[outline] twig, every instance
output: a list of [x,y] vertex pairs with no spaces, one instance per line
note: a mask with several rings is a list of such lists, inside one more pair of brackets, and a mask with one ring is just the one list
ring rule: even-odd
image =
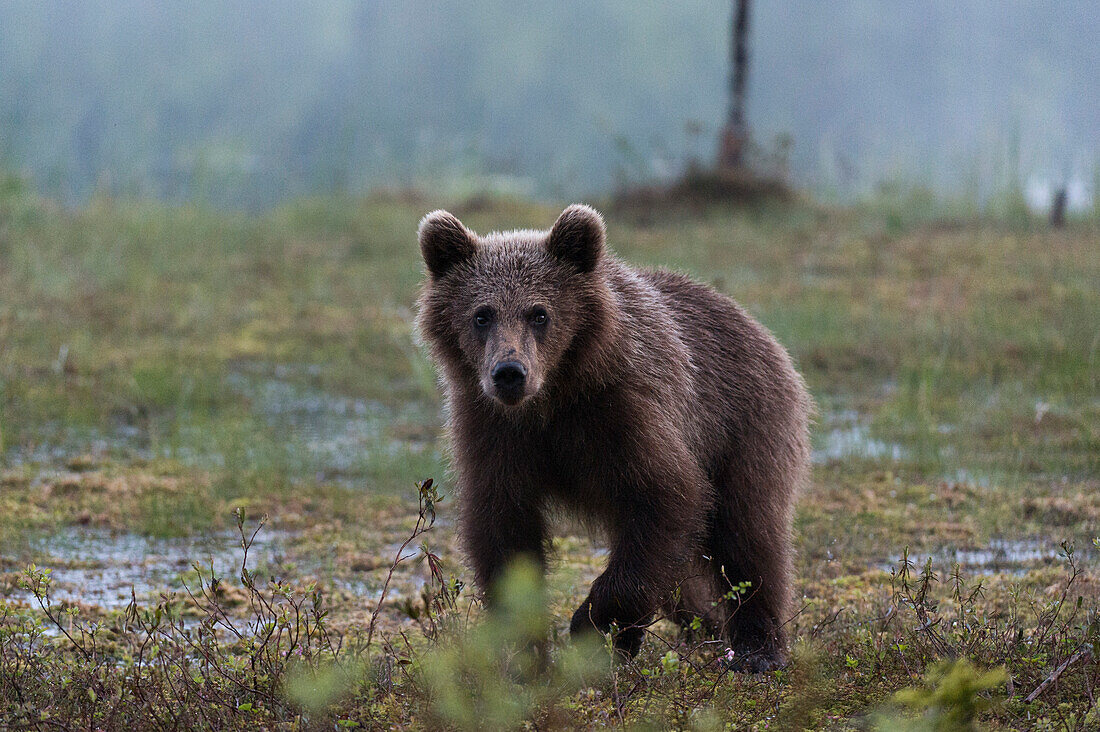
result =
[[1091,657],[1093,653],[1091,645],[1083,645],[1079,650],[1060,665],[1032,692],[1024,699],[1025,703],[1031,703],[1046,690],[1049,685],[1056,681],[1069,666],[1081,659],[1085,657]]
[[381,590],[379,598],[371,615],[368,627],[366,642],[366,650],[368,654],[375,631],[378,618],[386,601],[391,581],[399,565],[414,555],[409,556],[405,555],[406,549],[421,535],[431,529],[435,521],[435,513],[434,504],[441,500],[433,489],[433,480],[429,478],[424,481],[417,483],[419,498],[418,518],[411,534],[400,546],[390,566]]

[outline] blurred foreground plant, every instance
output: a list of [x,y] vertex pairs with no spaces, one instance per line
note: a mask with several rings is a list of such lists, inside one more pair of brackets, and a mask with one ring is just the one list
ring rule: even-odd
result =
[[921,715],[915,720],[898,717],[883,719],[878,727],[884,731],[903,730],[938,732],[962,732],[975,729],[980,714],[993,706],[994,702],[991,692],[1002,689],[1008,677],[1003,667],[987,670],[978,669],[965,658],[950,662],[942,662],[931,667],[925,674],[922,685],[901,690],[894,697],[895,702],[910,711]]
[[437,723],[460,729],[509,729],[536,714],[552,719],[555,715],[554,703],[584,687],[600,683],[607,675],[612,658],[604,649],[600,639],[563,644],[551,655],[548,650],[552,619],[540,570],[532,561],[522,559],[513,563],[504,573],[495,592],[501,604],[473,628],[440,639],[440,644],[417,663],[416,672],[425,685],[430,715]]

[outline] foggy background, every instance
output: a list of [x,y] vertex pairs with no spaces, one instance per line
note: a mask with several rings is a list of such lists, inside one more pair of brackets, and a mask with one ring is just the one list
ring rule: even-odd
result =
[[[414,185],[458,193],[484,189],[548,197],[576,196],[674,176],[693,158],[711,161],[725,110],[730,2],[691,0],[667,5],[630,2],[350,2],[172,2],[91,0],[0,4],[0,168],[24,173],[41,191],[75,204],[99,191],[256,209],[304,194]],[[896,2],[796,0],[753,5],[749,119],[760,154],[822,197],[852,198],[885,182],[930,186],[943,194],[980,200],[1017,185],[1040,207],[1054,186],[1068,185],[1070,208],[1090,206],[1100,152],[1100,4],[1089,2]]]

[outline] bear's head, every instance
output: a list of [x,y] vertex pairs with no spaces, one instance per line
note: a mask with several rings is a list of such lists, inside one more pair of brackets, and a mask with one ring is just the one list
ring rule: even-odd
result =
[[569,206],[549,231],[522,230],[477,236],[453,215],[441,210],[430,213],[419,224],[419,242],[428,275],[419,303],[418,327],[451,382],[460,381],[503,406],[512,407],[537,401],[549,382],[572,377],[582,378],[580,363],[586,345],[600,333],[610,296],[602,270],[606,259],[604,223],[599,213],[586,205]]

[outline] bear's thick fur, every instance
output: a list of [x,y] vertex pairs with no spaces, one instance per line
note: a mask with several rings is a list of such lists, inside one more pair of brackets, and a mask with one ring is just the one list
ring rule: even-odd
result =
[[479,587],[488,591],[509,560],[523,553],[546,565],[548,511],[559,505],[603,527],[610,545],[608,564],[571,620],[572,633],[618,625],[617,648],[633,655],[641,644],[645,625],[660,608],[683,625],[700,616],[709,632],[728,641],[742,670],[767,670],[785,663],[784,625],[791,619],[792,573],[791,529],[793,500],[809,469],[808,421],[812,403],[786,352],[772,335],[729,298],[676,273],[633,269],[606,250],[604,222],[596,210],[578,204],[565,209],[549,232],[527,230],[478,236],[445,210],[428,214],[420,223],[419,240],[428,275],[419,300],[418,328],[443,373],[453,460],[459,489],[460,529]]

